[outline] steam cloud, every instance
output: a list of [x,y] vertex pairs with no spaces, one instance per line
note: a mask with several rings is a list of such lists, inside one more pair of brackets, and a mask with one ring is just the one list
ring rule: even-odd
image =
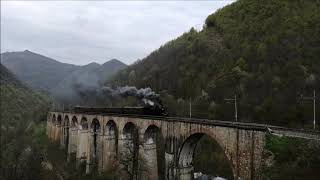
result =
[[83,100],[83,104],[88,105],[95,106],[105,104],[105,102],[111,102],[118,99],[119,98],[134,97],[139,100],[140,100],[143,105],[146,106],[151,106],[155,108],[157,108],[164,109],[159,94],[155,93],[151,88],[143,88],[137,89],[136,87],[132,86],[126,86],[113,88],[108,86],[104,86],[100,87],[98,83],[94,83],[92,84],[97,84],[96,86],[82,82],[80,83],[74,83],[72,87],[72,88],[77,95]]
[[113,97],[118,97],[116,96],[125,97],[130,97],[128,96],[134,97],[142,101],[145,105],[150,106],[156,106],[162,108],[162,104],[160,99],[159,94],[157,94],[150,88],[145,88],[137,89],[136,87],[132,86],[117,87],[116,89],[111,89],[113,88],[105,86],[101,88],[103,94],[106,95],[110,95]]

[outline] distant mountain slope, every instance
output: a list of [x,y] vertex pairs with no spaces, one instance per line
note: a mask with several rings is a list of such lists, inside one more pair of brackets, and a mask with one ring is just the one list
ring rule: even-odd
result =
[[73,71],[80,67],[73,65],[69,64],[61,63],[55,60],[26,50],[22,52],[10,52],[1,54],[1,58],[2,64],[8,68],[12,72],[23,82],[27,83],[31,87],[38,90],[44,90],[48,91],[59,83],[63,78],[67,76]]
[[[254,0],[239,0],[215,12],[207,18],[204,29],[198,32],[193,29],[174,40],[167,43],[152,53],[147,57],[122,71],[114,78],[113,83],[117,85],[134,85],[140,87],[149,86],[162,94],[163,99],[171,111],[179,115],[188,116],[189,112],[189,98],[192,102],[193,116],[199,117],[229,120],[234,120],[234,108],[223,99],[233,97],[236,93],[238,97],[239,116],[242,121],[252,121],[285,125],[302,127],[311,125],[312,109],[310,103],[301,101],[300,94],[311,96],[313,89],[320,90],[320,2],[309,0],[304,1],[278,0],[270,0],[262,2]],[[316,115],[320,117],[320,111]]]
[[92,63],[82,66],[78,66],[59,62],[55,60],[26,50],[22,52],[10,52],[1,54],[1,58],[3,65],[7,67],[11,71],[23,82],[27,85],[36,90],[43,90],[49,92],[58,102],[67,103],[81,101],[77,88],[88,89],[96,88],[105,81],[112,75],[119,70],[125,68],[125,64],[115,59],[113,59],[101,65],[96,63]]
[[60,102],[66,104],[86,104],[84,103],[92,104],[84,101],[89,101],[86,99],[84,100],[82,97],[82,93],[91,91],[95,91],[112,75],[118,71],[125,68],[126,66],[125,64],[117,60],[113,59],[113,60],[108,61],[102,65],[95,63],[91,63],[87,65],[82,66],[78,69],[74,71],[68,76],[65,78],[51,90],[52,95]]
[[116,73],[120,70],[121,70],[128,66],[127,65],[116,59],[112,59],[108,61],[101,65],[100,71],[102,79],[101,79],[103,82]]

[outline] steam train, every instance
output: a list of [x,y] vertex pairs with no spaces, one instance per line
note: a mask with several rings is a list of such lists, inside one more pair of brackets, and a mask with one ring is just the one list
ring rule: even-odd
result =
[[116,114],[123,114],[142,115],[162,116],[168,116],[168,114],[165,108],[163,107],[152,106],[138,107],[93,107],[79,106],[75,106],[74,108],[74,112],[79,113],[97,113]]

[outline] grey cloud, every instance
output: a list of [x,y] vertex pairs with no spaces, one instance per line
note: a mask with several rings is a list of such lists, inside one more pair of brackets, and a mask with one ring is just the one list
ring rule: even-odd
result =
[[130,64],[139,58],[141,59],[166,42],[177,37],[188,30],[193,26],[198,27],[202,26],[206,17],[218,9],[232,2],[233,1],[203,1],[185,2],[179,1],[175,2],[159,1],[148,2],[148,1],[121,2],[109,1],[93,2],[71,1],[66,2],[60,1],[35,2],[30,1],[26,2],[17,2],[1,1],[1,52],[10,51],[16,51],[28,49],[32,51],[52,57],[60,61],[75,64],[86,64],[93,61],[100,63],[112,58],[116,58],[124,61],[125,63]]

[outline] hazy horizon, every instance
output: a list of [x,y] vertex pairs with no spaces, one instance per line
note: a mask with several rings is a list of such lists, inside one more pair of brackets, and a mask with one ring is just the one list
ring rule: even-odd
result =
[[225,1],[178,1],[174,2],[170,1],[155,1],[151,2],[143,1],[123,1],[117,2],[113,1],[91,2],[76,1],[70,2],[57,1],[53,2],[44,2],[30,1],[26,2],[18,1],[1,1],[1,53],[8,52],[28,50],[54,59],[61,62],[79,65],[84,65],[93,62],[101,64],[111,59],[117,59],[126,64],[131,64],[138,59],[142,59],[165,43],[176,38],[185,32],[189,31],[192,26],[199,30],[201,29],[207,16],[226,5],[234,2],[227,0]]

